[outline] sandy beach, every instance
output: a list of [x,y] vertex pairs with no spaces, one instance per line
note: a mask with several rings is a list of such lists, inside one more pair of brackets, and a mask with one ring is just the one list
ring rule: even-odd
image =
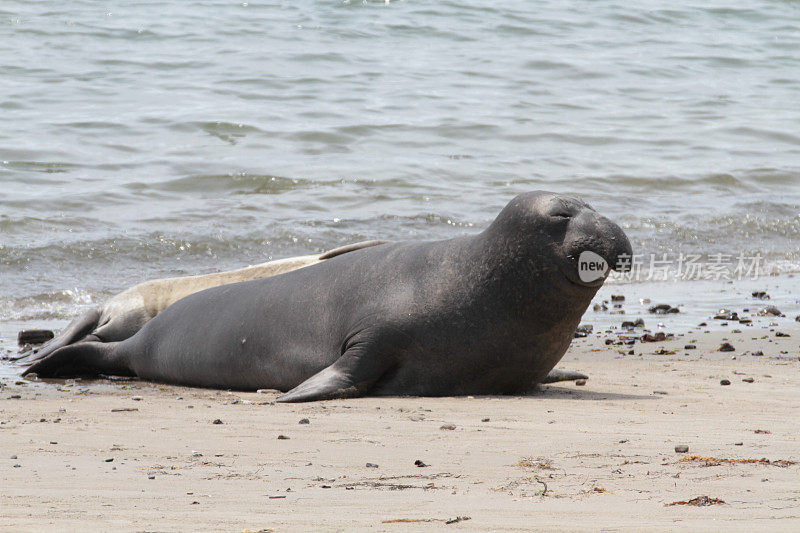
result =
[[[769,324],[746,327],[739,333],[717,331],[684,334],[671,340],[625,346],[606,345],[606,333],[576,340],[558,367],[583,371],[591,377],[582,387],[572,383],[550,384],[521,397],[369,398],[301,404],[275,404],[276,392],[245,393],[184,388],[140,382],[78,381],[39,383],[6,380],[0,398],[1,486],[2,531],[83,530],[153,531],[338,530],[412,531],[445,527],[462,530],[751,530],[755,525],[774,531],[796,531],[800,525],[800,363],[796,322],[783,318],[780,338]],[[736,348],[734,352],[716,351],[725,338]],[[688,446],[688,452],[676,453],[679,445]]]

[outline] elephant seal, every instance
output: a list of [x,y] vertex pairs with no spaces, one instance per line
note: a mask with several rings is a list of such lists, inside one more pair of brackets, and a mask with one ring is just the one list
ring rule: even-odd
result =
[[295,402],[373,395],[403,395],[426,396],[520,393],[545,380],[568,348],[579,320],[612,267],[590,282],[580,279],[579,255],[590,250],[618,269],[632,248],[621,228],[578,199],[540,191],[515,196],[486,230],[479,234],[432,242],[394,242],[343,255],[284,275],[211,288],[184,298],[163,311],[134,336],[119,343],[82,343],[57,350],[25,371],[45,377],[103,374],[127,375],[160,382],[201,387],[244,390],[272,388],[287,392],[278,401]]
[[122,341],[134,335],[150,320],[172,304],[188,295],[211,287],[273,276],[315,264],[339,255],[360,249],[381,244],[387,241],[370,240],[335,248],[319,255],[307,255],[276,260],[231,271],[191,276],[150,280],[134,286],[113,297],[101,308],[92,309],[69,324],[61,334],[45,344],[40,349],[28,351],[13,359],[22,364],[31,364],[42,359],[61,347],[79,342],[94,341],[107,342]]

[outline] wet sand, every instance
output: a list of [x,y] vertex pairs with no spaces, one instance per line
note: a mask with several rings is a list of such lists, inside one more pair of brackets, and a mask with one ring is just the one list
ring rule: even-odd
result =
[[[770,324],[741,328],[743,333],[691,333],[666,342],[636,343],[633,347],[605,345],[606,333],[576,340],[558,367],[583,371],[591,376],[586,385],[552,384],[522,397],[370,398],[302,404],[275,404],[276,393],[245,393],[193,389],[140,382],[85,381],[19,384],[7,379],[0,393],[0,506],[3,531],[80,530],[158,531],[337,530],[414,531],[444,527],[463,530],[635,530],[650,529],[751,530],[755,524],[771,530],[796,531],[800,526],[800,349],[800,324],[782,318],[780,330],[792,336],[778,338]],[[705,496],[726,502],[704,506],[668,505]],[[715,351],[725,337],[737,348],[735,352]],[[687,445],[689,453],[675,453],[676,445]],[[682,349],[691,340],[698,349]]]

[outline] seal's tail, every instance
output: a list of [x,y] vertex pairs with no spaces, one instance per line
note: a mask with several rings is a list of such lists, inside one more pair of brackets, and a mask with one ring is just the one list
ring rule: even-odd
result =
[[103,374],[125,376],[132,376],[133,372],[128,367],[118,348],[119,342],[108,343],[96,342],[83,342],[59,348],[25,370],[23,375],[34,373],[41,377],[61,377],[96,376]]
[[[71,322],[63,332],[42,346],[37,351],[36,349],[27,351],[10,359],[24,365],[31,365],[43,359],[62,347],[72,344],[85,338],[98,326],[101,316],[101,309],[93,309]],[[97,340],[93,338],[89,340]]]

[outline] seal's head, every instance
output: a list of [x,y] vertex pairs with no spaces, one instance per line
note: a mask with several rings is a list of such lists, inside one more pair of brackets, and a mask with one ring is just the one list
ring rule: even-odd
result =
[[523,255],[528,255],[536,270],[559,274],[571,284],[596,290],[602,285],[611,270],[629,270],[632,251],[631,244],[622,229],[616,224],[598,213],[591,206],[579,199],[543,191],[536,191],[516,196],[498,216],[494,224]]

